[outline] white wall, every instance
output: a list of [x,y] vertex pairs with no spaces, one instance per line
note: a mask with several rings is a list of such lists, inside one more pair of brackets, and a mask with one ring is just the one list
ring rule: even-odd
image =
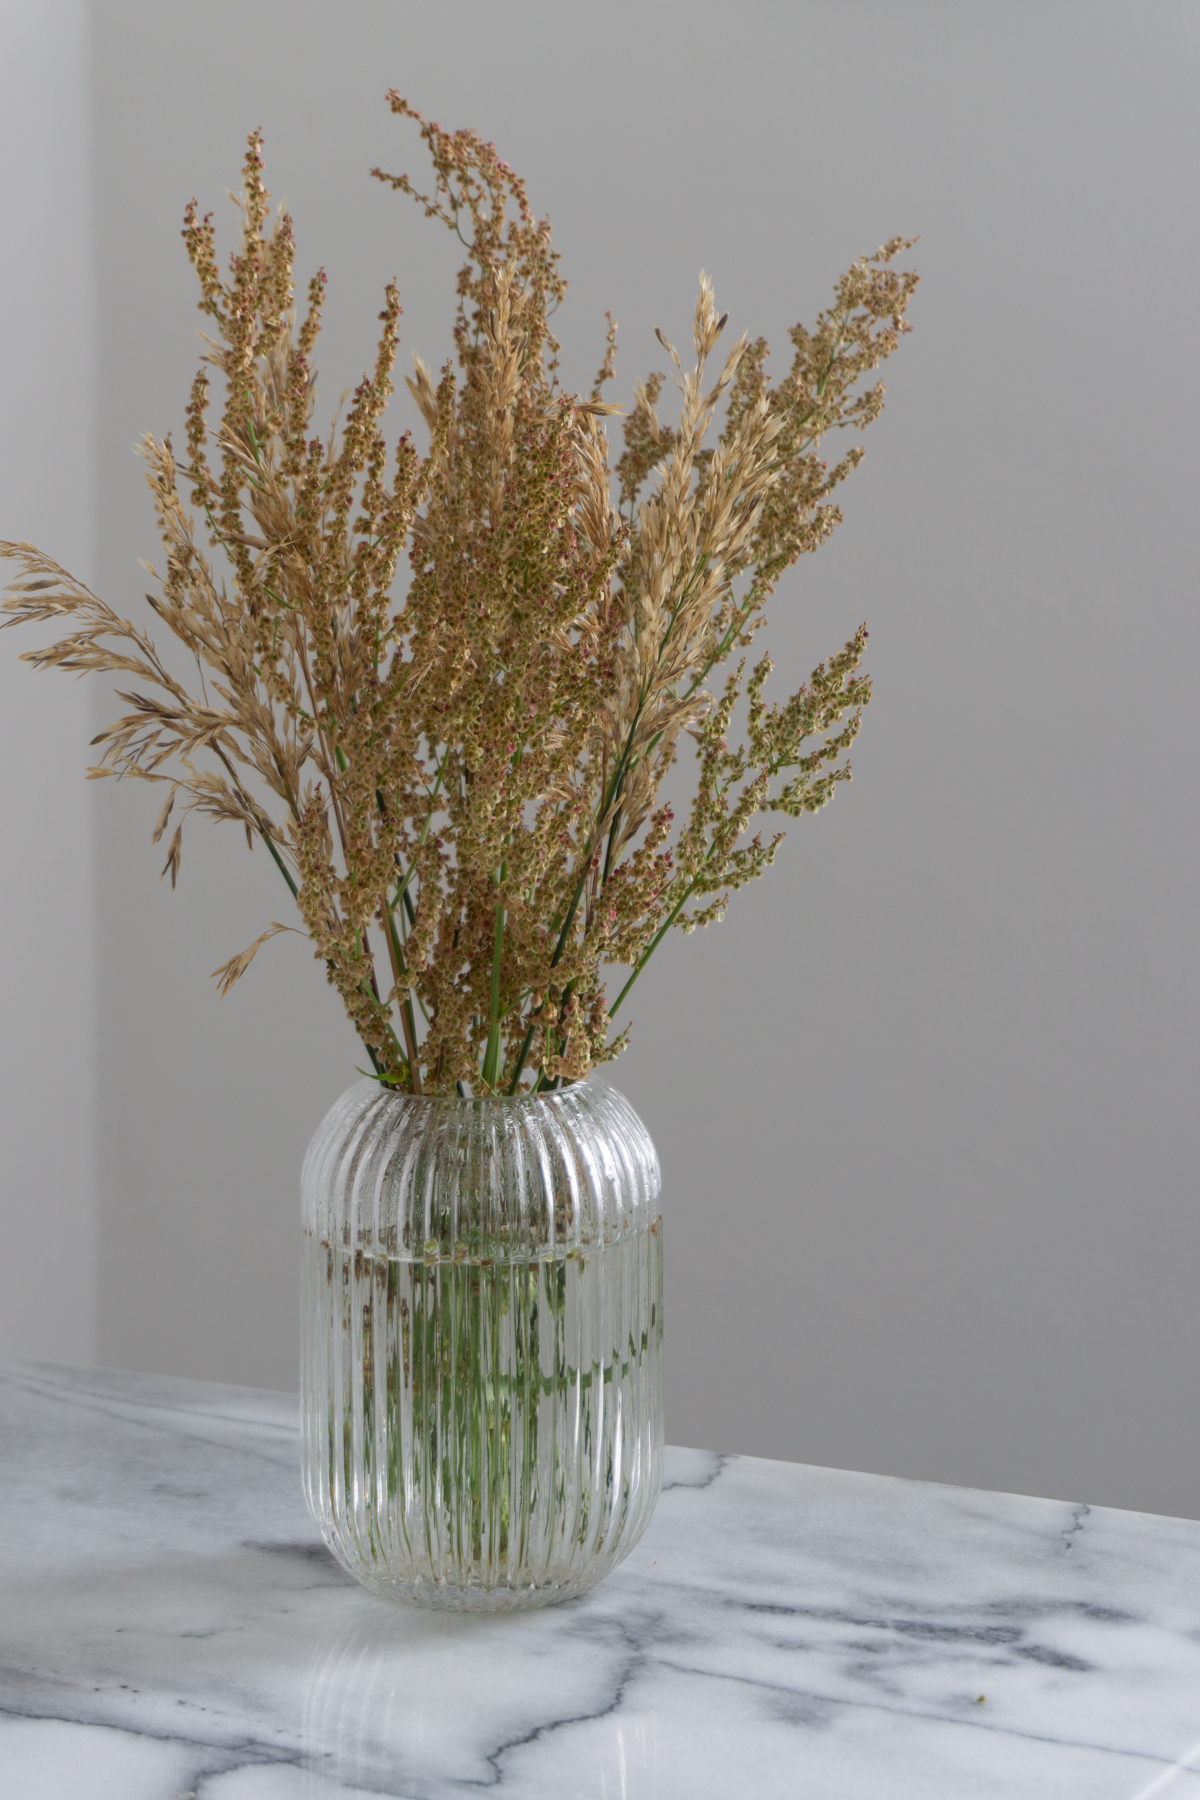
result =
[[[97,1328],[94,982],[95,882],[90,800],[83,777],[94,698],[84,687],[21,667],[17,654],[36,643],[0,636],[0,739],[3,745],[0,822],[0,1352],[87,1363],[95,1357]],[[95,305],[88,12],[83,0],[40,0],[36,6],[7,0],[0,15],[0,538],[34,540],[89,579],[95,572],[94,493]],[[0,582],[14,577],[16,565],[0,565]]]
[[[783,685],[869,620],[875,689],[848,792],[791,833],[776,867],[707,935],[669,943],[638,989],[634,1046],[615,1073],[660,1144],[669,1205],[668,1431],[676,1441],[1200,1515],[1197,1127],[1197,686],[1194,177],[1200,25],[1184,0],[963,7],[950,0],[613,4],[272,0],[99,0],[94,51],[98,247],[100,575],[116,605],[135,605],[152,522],[129,445],[146,426],[179,429],[199,323],[177,226],[188,197],[221,209],[250,126],[265,127],[269,183],[295,210],[302,268],[329,267],[329,322],[319,357],[330,399],[366,366],[383,282],[400,275],[406,345],[435,363],[447,346],[453,245],[365,175],[372,162],[418,172],[416,136],[389,119],[381,95],[393,83],[435,118],[492,136],[552,217],[572,289],[560,318],[570,382],[591,381],[606,306],[620,319],[622,382],[663,363],[651,327],[685,339],[698,267],[708,268],[735,327],[764,331],[785,363],[787,325],[816,311],[848,260],[894,232],[921,233],[913,334],[888,370],[889,408],[845,497],[846,525],[780,592],[769,636]],[[295,1175],[305,1138],[357,1058],[336,1004],[299,939],[278,940],[221,1007],[205,977],[280,909],[272,867],[229,834],[192,832],[177,895],[159,886],[145,794],[102,790],[99,805],[101,1359],[141,1367],[287,1386],[295,1371]]]

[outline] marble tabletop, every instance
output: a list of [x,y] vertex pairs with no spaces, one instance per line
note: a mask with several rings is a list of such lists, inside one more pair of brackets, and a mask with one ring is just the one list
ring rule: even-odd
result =
[[503,1617],[440,1615],[390,1605],[357,1588],[327,1554],[299,1494],[297,1401],[292,1396],[131,1374],[0,1363],[0,1793],[4,1800],[449,1800],[491,1791],[528,1800],[817,1800],[1200,1800],[1200,1523],[690,1450],[670,1451],[667,1486],[648,1533],[621,1569],[583,1598],[532,1614]]

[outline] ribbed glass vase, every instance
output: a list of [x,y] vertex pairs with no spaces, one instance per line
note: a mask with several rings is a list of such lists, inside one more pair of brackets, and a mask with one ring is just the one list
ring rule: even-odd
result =
[[394,1598],[437,1607],[492,1610],[550,1604],[585,1591],[622,1560],[639,1538],[656,1503],[662,1480],[660,1172],[653,1144],[631,1105],[616,1090],[585,1084],[537,1097],[470,1099],[401,1096],[364,1079],[331,1108],[309,1147],[303,1171],[303,1457],[307,1502],[336,1558],[367,1587]]

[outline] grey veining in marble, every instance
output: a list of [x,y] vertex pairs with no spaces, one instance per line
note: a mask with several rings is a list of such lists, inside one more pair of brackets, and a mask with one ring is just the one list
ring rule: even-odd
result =
[[0,1795],[5,1800],[334,1800],[370,1795],[442,1800],[492,1792],[528,1800],[898,1800],[1200,1800],[1200,1523],[690,1451],[670,1452],[668,1486],[647,1536],[620,1570],[583,1599],[523,1617],[446,1617],[394,1607],[357,1589],[326,1554],[299,1496],[297,1402],[285,1396],[132,1375],[13,1364],[0,1367]]

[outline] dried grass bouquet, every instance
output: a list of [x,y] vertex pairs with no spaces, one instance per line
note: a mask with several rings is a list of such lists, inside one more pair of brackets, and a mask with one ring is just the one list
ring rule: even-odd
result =
[[[814,812],[851,773],[844,759],[871,691],[860,669],[865,627],[781,704],[765,701],[770,657],[717,671],[750,645],[779,577],[841,520],[832,493],[863,455],[856,446],[830,468],[818,453],[826,432],[868,425],[882,410],[884,386],[863,381],[898,345],[916,276],[892,270],[900,238],[851,266],[812,331],[794,326],[790,370],[772,387],[765,340],[738,339],[713,377],[707,370],[726,322],[701,275],[691,369],[659,333],[681,399],[678,425],[659,420],[662,372],[636,383],[621,454],[610,470],[602,392],[614,373],[615,323],[590,397],[564,393],[549,318],[565,292],[547,222],[534,218],[524,184],[474,132],[446,132],[391,93],[392,111],[417,122],[436,171],[432,194],[374,170],[463,239],[453,362],[408,380],[430,438],[423,456],[406,431],[390,457],[382,429],[399,337],[399,292],[387,288],[376,365],[357,387],[340,431],[314,436],[315,348],[326,276],[314,276],[297,326],[292,219],[270,216],[258,133],[246,154],[241,245],[222,279],[211,218],[188,206],[183,234],[213,335],[187,405],[187,456],[149,435],[142,445],[166,560],[148,605],[195,659],[196,682],[183,686],[147,636],[29,544],[0,544],[25,574],[8,592],[5,623],[69,619],[71,633],[26,661],[123,677],[126,713],[100,735],[99,775],[132,776],[166,785],[154,840],[166,833],[174,806],[238,823],[273,856],[380,1080],[410,1093],[508,1094],[575,1081],[624,1048],[609,1023],[665,934],[720,919],[729,895],[772,862],[781,834],[746,836],[757,815]],[[698,764],[695,797],[678,827],[658,788],[689,737]],[[224,994],[279,923],[215,974]],[[223,378],[220,423],[210,425],[210,367]],[[629,972],[610,1009],[603,976],[608,964]],[[179,873],[182,826],[175,826],[164,872]],[[744,737],[730,740],[744,694]]]

